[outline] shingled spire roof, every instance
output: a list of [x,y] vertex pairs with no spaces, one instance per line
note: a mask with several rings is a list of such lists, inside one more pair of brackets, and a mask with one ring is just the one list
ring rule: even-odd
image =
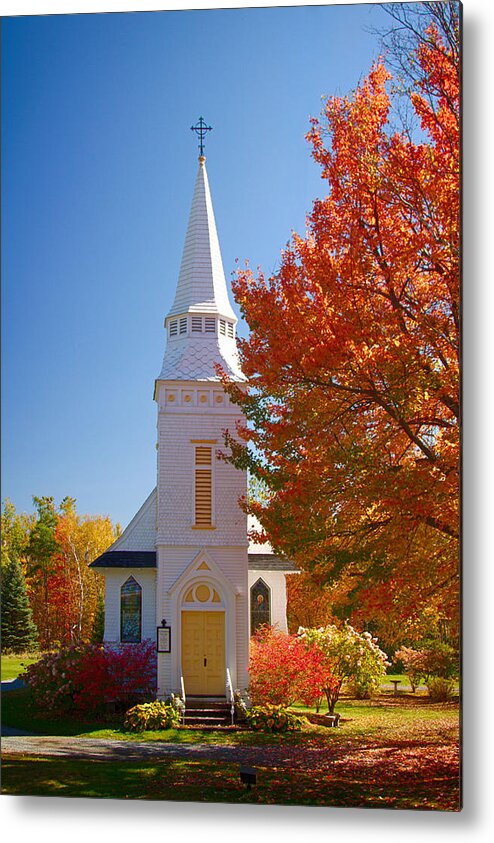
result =
[[229,301],[209,186],[204,156],[200,156],[199,165],[186,236],[177,288],[174,302],[168,316],[189,312],[218,313],[236,321],[236,317]]
[[235,328],[237,320],[229,299],[217,233],[204,156],[201,154],[185,241],[182,260],[174,302],[165,320],[167,331],[167,343],[161,372],[157,380],[218,380],[214,365],[219,363],[228,374],[236,380],[244,380],[238,362],[235,339]]

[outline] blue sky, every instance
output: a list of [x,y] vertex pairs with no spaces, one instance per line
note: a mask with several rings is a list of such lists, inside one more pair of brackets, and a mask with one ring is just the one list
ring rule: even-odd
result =
[[2,251],[3,498],[9,497],[18,509],[32,511],[32,495],[75,496],[80,513],[104,513],[125,525],[155,484],[156,407],[152,399],[154,380],[160,370],[165,341],[163,319],[173,300],[197,165],[197,140],[189,128],[201,114],[213,127],[206,144],[207,164],[226,277],[230,278],[238,258],[271,273],[292,230],[305,231],[305,215],[324,187],[304,137],[311,117],[320,115],[323,95],[344,94],[357,85],[379,53],[379,40],[370,30],[386,23],[387,17],[377,4],[337,6],[11,17],[3,20]]

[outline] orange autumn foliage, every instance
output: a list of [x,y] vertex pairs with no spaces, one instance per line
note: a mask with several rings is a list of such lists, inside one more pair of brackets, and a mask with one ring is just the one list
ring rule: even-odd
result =
[[420,73],[410,100],[422,127],[419,141],[390,129],[390,74],[380,61],[351,97],[328,99],[323,123],[314,119],[308,137],[327,186],[327,195],[314,203],[305,237],[295,235],[283,253],[279,272],[268,278],[245,269],[234,280],[234,294],[250,327],[250,338],[240,343],[241,366],[250,383],[246,392],[224,379],[227,390],[244,411],[246,424],[226,433],[232,461],[262,480],[269,490],[266,499],[249,503],[274,548],[308,570],[324,570],[327,583],[340,583],[340,599],[363,619],[409,618],[431,605],[440,616],[451,617],[457,612],[459,510],[459,71],[450,51],[432,25],[414,56]]

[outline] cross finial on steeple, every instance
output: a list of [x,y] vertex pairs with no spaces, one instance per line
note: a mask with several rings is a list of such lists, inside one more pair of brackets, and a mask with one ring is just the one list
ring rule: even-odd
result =
[[191,126],[191,130],[196,132],[199,138],[199,147],[201,159],[204,155],[204,139],[207,132],[212,130],[212,126],[207,126],[202,116],[201,116],[195,126]]

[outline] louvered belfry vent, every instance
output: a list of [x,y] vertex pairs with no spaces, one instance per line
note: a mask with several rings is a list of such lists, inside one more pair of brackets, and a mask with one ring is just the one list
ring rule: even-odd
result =
[[195,525],[201,527],[212,526],[212,447],[196,446],[195,453]]

